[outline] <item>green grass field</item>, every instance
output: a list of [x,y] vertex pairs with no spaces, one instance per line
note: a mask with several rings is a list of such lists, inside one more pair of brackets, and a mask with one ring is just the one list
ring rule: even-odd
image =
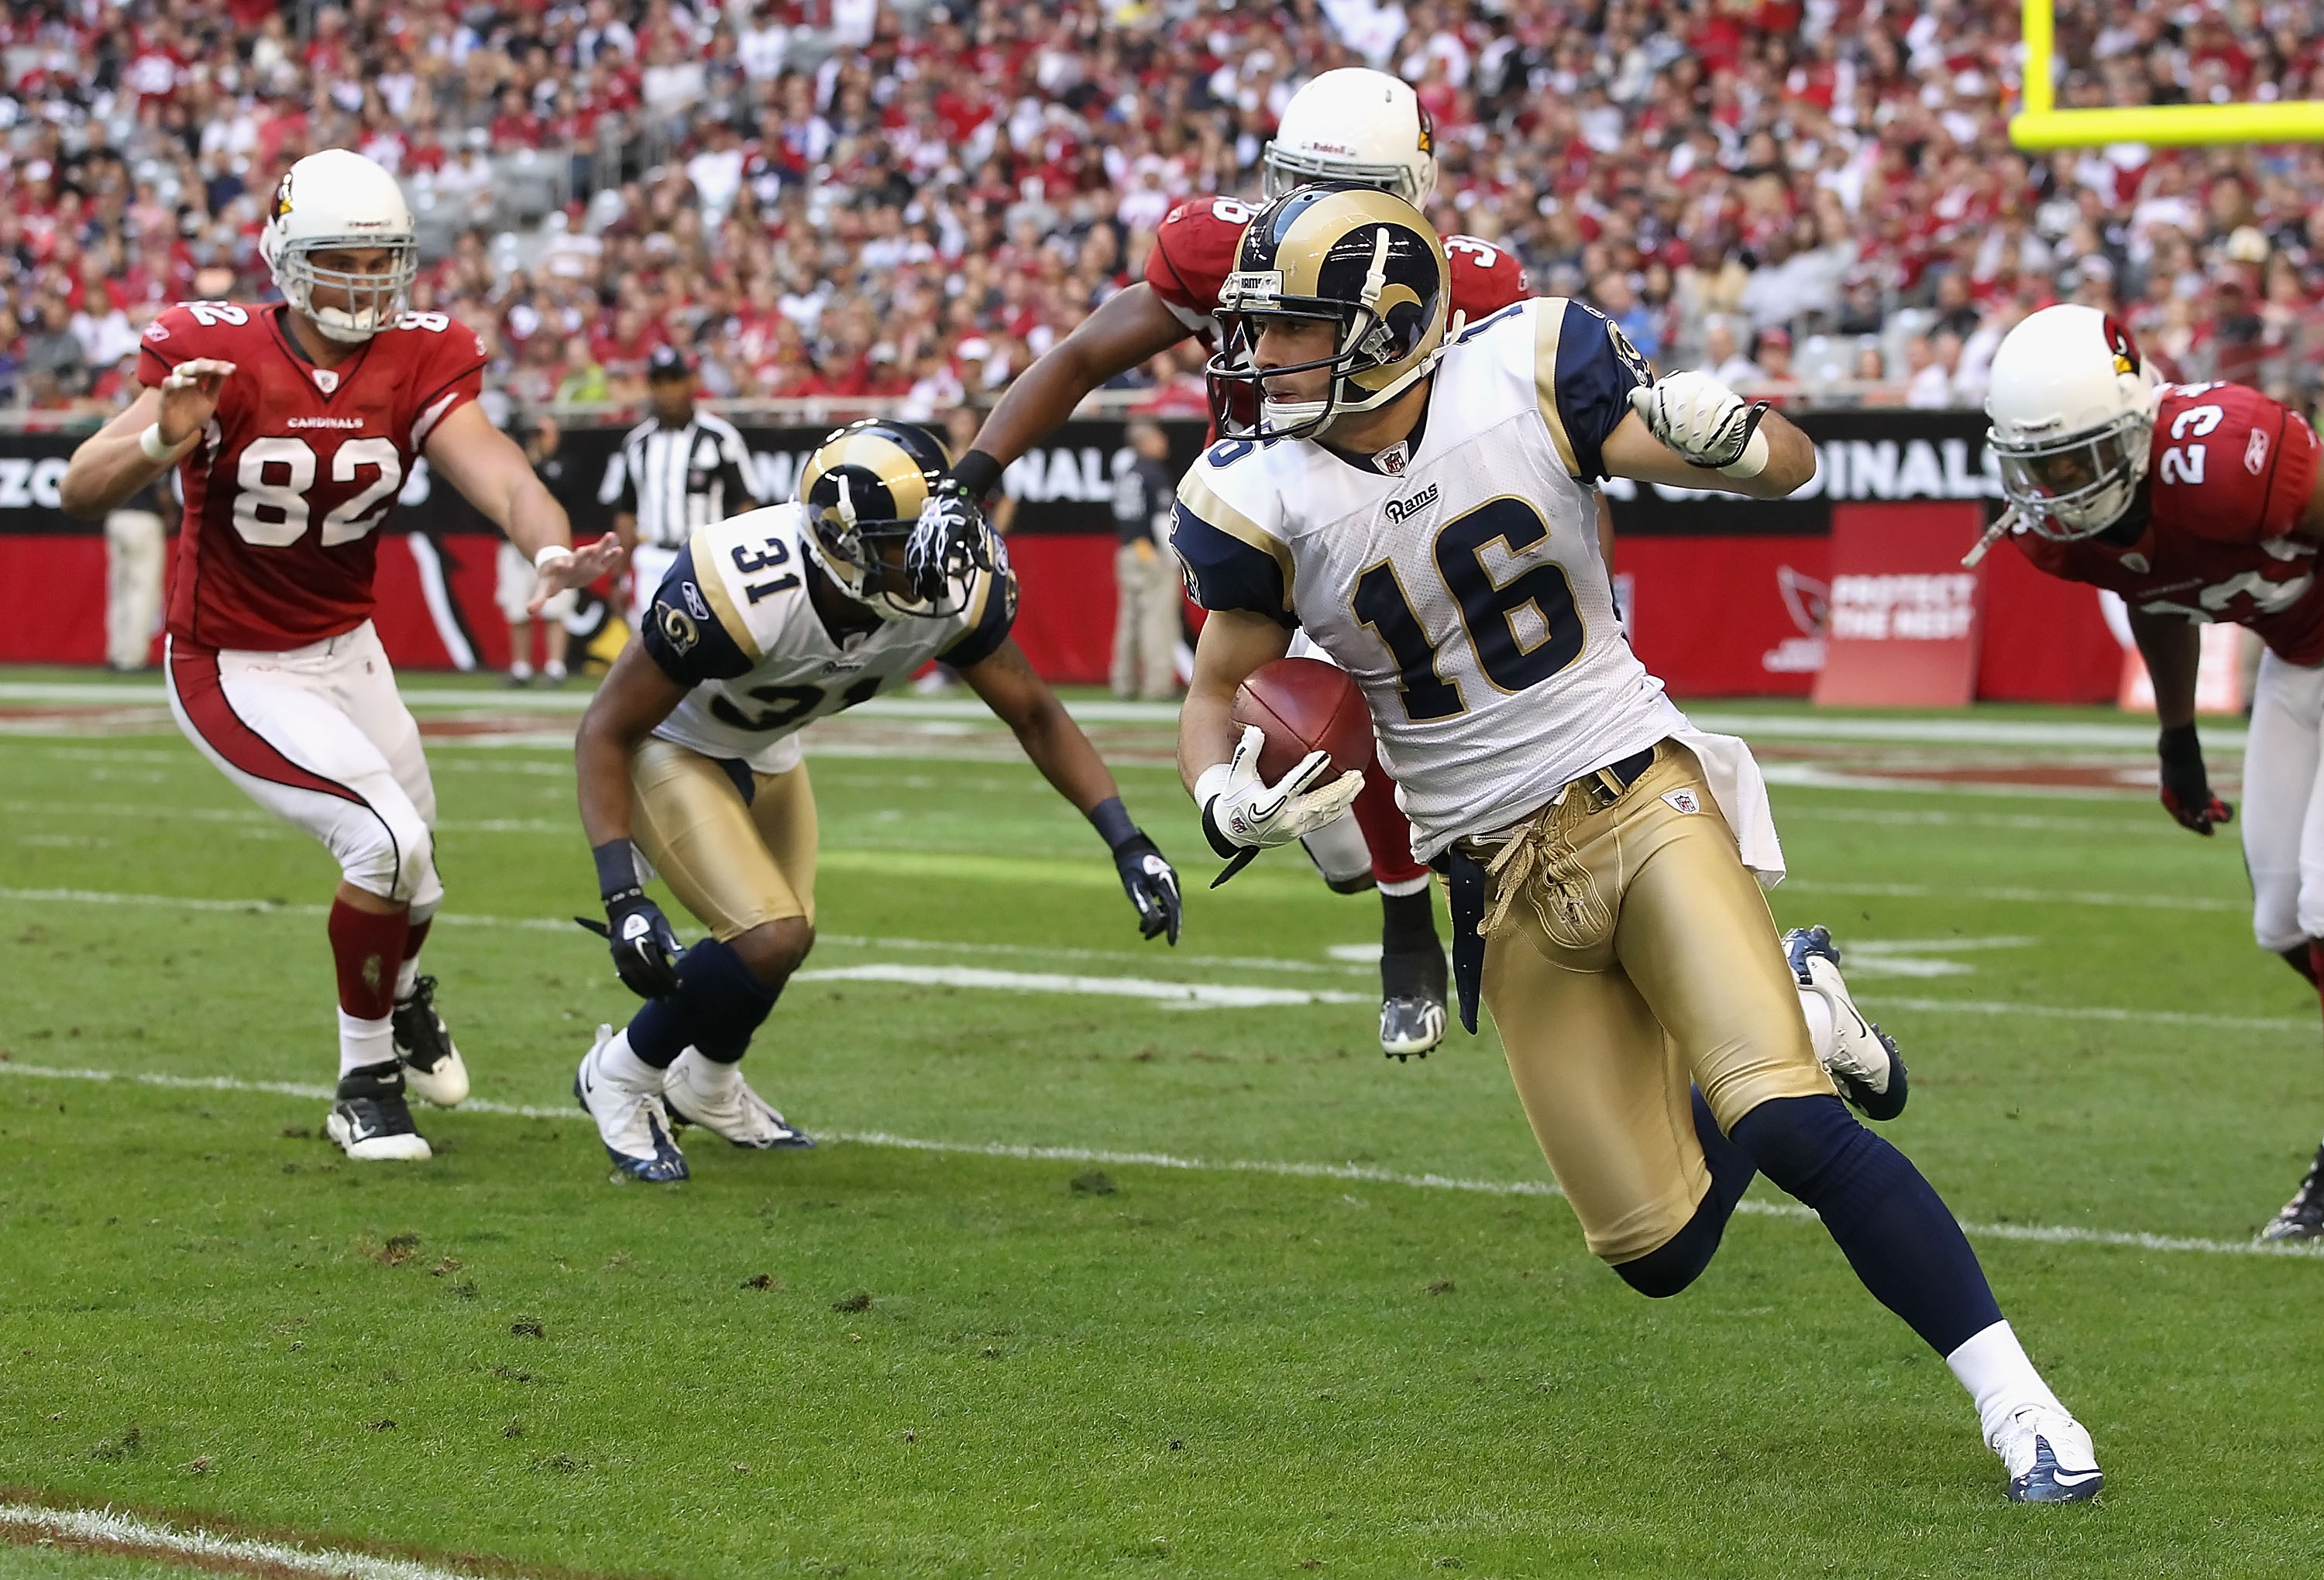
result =
[[[602,1575],[2313,1575],[2324,1549],[2316,1316],[2324,1261],[2240,1248],[2295,1184],[2324,1118],[2314,995],[2251,945],[2236,847],[2185,835],[2130,783],[2150,759],[2119,716],[1997,710],[1849,740],[1798,709],[1712,709],[1762,740],[1794,876],[1773,898],[1783,924],[1827,921],[1853,950],[1850,978],[1912,1061],[1914,1106],[1890,1130],[1960,1213],[2027,1347],[2098,1438],[2108,1490],[2094,1507],[2015,1508],[1944,1365],[1865,1295],[1812,1218],[1741,1216],[1709,1275],[1676,1301],[1644,1302],[1589,1256],[1532,1144],[1490,1033],[1399,1067],[1372,1044],[1374,905],[1329,896],[1292,853],[1210,893],[1211,861],[1167,763],[1168,725],[1130,713],[1093,722],[1138,814],[1190,878],[1182,946],[1142,946],[1098,841],[992,730],[939,708],[854,716],[811,747],[825,839],[818,948],[745,1066],[761,1089],[826,1144],[808,1154],[749,1155],[696,1137],[687,1185],[617,1188],[567,1086],[592,1028],[633,1005],[572,916],[595,900],[559,734],[574,718],[423,680],[441,808],[447,908],[427,960],[476,1080],[476,1109],[420,1116],[440,1155],[428,1166],[351,1165],[318,1137],[334,1057],[326,855],[250,806],[168,728],[152,685],[68,697],[15,671],[0,700],[0,1489],[301,1539]],[[0,1575],[150,1575],[179,1571],[52,1548],[0,1547]],[[1282,1002],[1215,1008],[1154,997],[1156,982],[1269,989]],[[2067,762],[2075,784],[2025,782]]]

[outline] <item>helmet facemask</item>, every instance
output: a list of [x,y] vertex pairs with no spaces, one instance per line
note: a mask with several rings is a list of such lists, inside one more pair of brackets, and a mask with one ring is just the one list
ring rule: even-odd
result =
[[868,607],[883,620],[953,618],[966,611],[973,592],[976,566],[961,555],[945,566],[942,588],[932,597],[920,596],[907,586],[902,553],[918,521],[915,519],[866,518],[858,513],[858,491],[846,469],[836,469],[819,479],[803,506],[808,517],[807,546],[821,570],[851,599]]
[[1422,183],[1408,165],[1398,163],[1374,163],[1349,161],[1286,149],[1271,142],[1262,156],[1262,194],[1269,201],[1319,180],[1346,182],[1388,191],[1417,207],[1426,199]]
[[[409,236],[385,238],[374,234],[282,240],[265,249],[276,284],[291,308],[311,321],[327,338],[344,344],[362,344],[396,322],[418,272],[417,243]],[[315,254],[383,249],[392,253],[390,267],[380,273],[318,268]],[[344,293],[347,307],[316,307],[314,299],[317,289]]]
[[2097,427],[2052,436],[2004,438],[1997,429],[1987,433],[1987,444],[1997,460],[2004,496],[2038,537],[2066,543],[2097,536],[2115,525],[2130,509],[2146,469],[2152,441],[2152,419],[2147,410],[2133,409]]

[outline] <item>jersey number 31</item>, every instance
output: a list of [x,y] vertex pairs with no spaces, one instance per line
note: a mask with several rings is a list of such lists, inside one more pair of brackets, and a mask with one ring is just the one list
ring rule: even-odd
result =
[[[1436,535],[1433,556],[1443,584],[1460,609],[1462,624],[1485,678],[1501,692],[1517,693],[1538,684],[1570,666],[1583,651],[1586,635],[1564,568],[1552,561],[1533,565],[1506,583],[1498,583],[1483,560],[1483,549],[1498,541],[1517,556],[1548,537],[1548,528],[1534,508],[1519,499],[1504,495],[1448,523]],[[1458,682],[1446,679],[1438,667],[1437,649],[1417,617],[1391,562],[1382,561],[1368,568],[1358,580],[1351,606],[1359,620],[1377,630],[1399,666],[1399,694],[1409,720],[1419,722],[1460,715],[1467,709]],[[1532,640],[1520,632],[1516,617],[1528,608],[1534,612]]]

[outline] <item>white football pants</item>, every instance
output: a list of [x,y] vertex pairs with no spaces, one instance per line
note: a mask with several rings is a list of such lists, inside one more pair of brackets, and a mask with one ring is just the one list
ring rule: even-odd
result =
[[2243,773],[2243,803],[2238,810],[2245,856],[2254,891],[2254,932],[2259,946],[2277,954],[2324,935],[2324,775],[2319,775],[2319,734],[2324,732],[2324,667],[2292,665],[2269,650],[2261,657]]
[[346,881],[372,895],[411,905],[416,920],[431,916],[442,895],[431,852],[436,802],[416,723],[397,694],[392,669],[370,621],[337,638],[283,652],[184,649],[172,638],[165,662],[171,711],[180,729],[223,773],[257,804],[321,841],[337,859]]
[[675,563],[684,546],[669,547],[641,542],[631,550],[628,560],[632,588],[627,619],[633,638],[642,629],[643,621],[660,583]]

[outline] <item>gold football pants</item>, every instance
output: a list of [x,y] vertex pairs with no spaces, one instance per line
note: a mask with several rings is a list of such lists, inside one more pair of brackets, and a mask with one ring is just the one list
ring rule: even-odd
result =
[[752,775],[756,793],[748,804],[725,769],[708,757],[655,737],[640,747],[631,758],[632,834],[638,847],[683,905],[723,942],[760,925],[788,916],[813,923],[817,841],[816,813],[806,765],[779,775]]
[[1499,847],[1471,846],[1478,859],[1490,860],[1481,992],[1502,1037],[1515,1083],[1539,1144],[1595,1254],[1610,1263],[1633,1260],[1662,1246],[1689,1221],[1711,1183],[1692,1117],[1690,1082],[1701,1087],[1723,1132],[1765,1100],[1834,1092],[1811,1046],[1795,986],[1759,885],[1748,869],[1690,751],[1666,740],[1650,767],[1617,796],[1597,775],[1577,782]]

